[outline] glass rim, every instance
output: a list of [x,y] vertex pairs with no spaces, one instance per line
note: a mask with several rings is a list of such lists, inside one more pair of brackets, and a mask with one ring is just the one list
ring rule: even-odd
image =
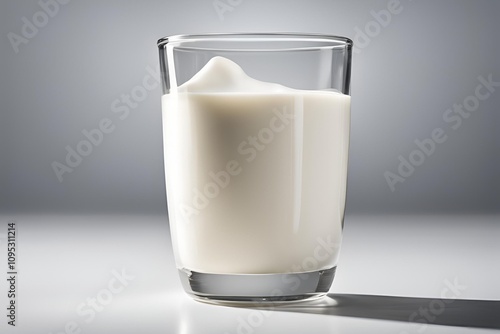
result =
[[[276,51],[313,50],[339,48],[352,48],[353,44],[352,40],[346,37],[341,36],[315,33],[274,32],[266,33],[255,33],[246,32],[242,33],[212,33],[190,34],[182,34],[167,36],[160,38],[157,43],[158,47],[162,48],[168,45],[173,45],[173,47],[178,47],[195,50],[213,50],[236,51]],[[288,41],[297,42],[307,42],[316,43],[319,45],[314,45],[295,47],[281,47],[251,49],[218,47],[205,47],[186,45],[190,43],[202,42],[203,41],[222,42],[226,41],[243,42],[243,43],[252,41],[265,42],[284,42]]]

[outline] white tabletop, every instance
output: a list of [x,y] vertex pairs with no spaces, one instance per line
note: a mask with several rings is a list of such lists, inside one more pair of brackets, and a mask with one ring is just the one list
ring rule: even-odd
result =
[[[336,277],[328,297],[320,301],[275,308],[269,310],[208,305],[191,300],[182,290],[173,259],[167,220],[165,216],[86,216],[16,215],[0,216],[1,268],[6,268],[5,234],[8,220],[16,220],[18,252],[17,316],[15,329],[7,325],[4,314],[0,325],[1,333],[83,333],[102,334],[153,333],[203,334],[300,333],[394,333],[401,334],[424,333],[478,333],[500,328],[500,216],[347,216],[341,255]],[[7,284],[3,278],[0,284],[0,303],[7,306]]]

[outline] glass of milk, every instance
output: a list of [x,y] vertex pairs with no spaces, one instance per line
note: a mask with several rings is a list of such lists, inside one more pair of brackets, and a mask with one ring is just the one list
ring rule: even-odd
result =
[[171,36],[158,40],[163,86],[162,111],[167,200],[172,241],[177,266],[185,291],[197,300],[215,303],[272,304],[321,297],[329,291],[335,274],[341,242],[345,207],[350,117],[350,81],[352,41],[347,38],[323,35],[278,33],[274,34],[216,34]]

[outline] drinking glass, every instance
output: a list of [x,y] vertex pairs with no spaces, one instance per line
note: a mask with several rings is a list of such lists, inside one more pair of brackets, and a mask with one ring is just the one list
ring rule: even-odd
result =
[[327,35],[278,33],[230,34],[179,35],[162,38],[158,42],[163,88],[162,111],[165,169],[169,222],[176,265],[185,291],[195,299],[211,303],[274,304],[321,297],[329,291],[335,274],[341,242],[345,207],[350,117],[350,84],[352,41],[347,38]]

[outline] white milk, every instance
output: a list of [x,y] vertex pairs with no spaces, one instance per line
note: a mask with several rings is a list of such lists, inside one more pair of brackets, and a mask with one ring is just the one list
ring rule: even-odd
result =
[[335,267],[340,245],[345,202],[350,112],[350,97],[336,92],[297,90],[274,84],[258,81],[247,76],[236,63],[221,57],[214,57],[192,79],[162,97],[167,197],[173,244],[178,268],[207,273],[260,274],[313,271]]

